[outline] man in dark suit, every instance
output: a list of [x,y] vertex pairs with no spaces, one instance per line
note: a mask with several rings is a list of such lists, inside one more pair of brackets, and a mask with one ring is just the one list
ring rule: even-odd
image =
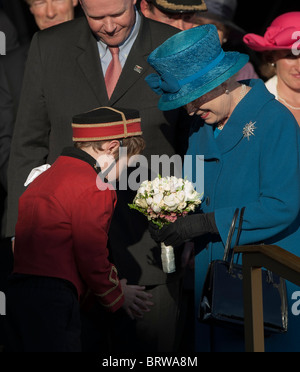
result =
[[[38,33],[33,37],[24,78],[24,86],[14,133],[8,176],[9,182],[9,203],[7,236],[13,236],[17,215],[18,198],[24,190],[23,184],[32,169],[45,163],[53,163],[65,146],[72,143],[72,135],[69,123],[72,117],[78,113],[90,110],[97,106],[117,106],[127,108],[134,108],[140,111],[143,131],[147,146],[144,154],[149,160],[152,154],[173,156],[177,151],[176,147],[180,142],[181,138],[178,132],[179,111],[164,113],[157,108],[158,96],[151,91],[144,80],[147,75],[153,71],[147,62],[148,55],[163,42],[178,31],[168,26],[142,17],[135,9],[136,0],[82,0],[81,4],[86,16],[54,27]],[[129,350],[136,350],[137,344],[141,350],[170,351],[174,349],[174,343],[180,297],[180,287],[181,279],[180,270],[175,274],[167,275],[162,272],[160,260],[160,250],[151,238],[147,228],[147,219],[128,209],[127,202],[132,202],[135,192],[125,191],[118,194],[118,204],[111,227],[110,244],[113,259],[121,277],[127,278],[129,283],[144,285],[153,292],[156,311],[136,324],[127,323],[121,336],[126,346],[126,335],[137,333],[139,337],[127,345]],[[104,75],[112,59],[108,46],[113,47],[119,46],[122,72],[110,99],[106,89]],[[123,319],[120,324],[124,325],[129,319]]]
[[0,185],[7,191],[7,169],[10,145],[12,136],[13,126],[12,127],[13,119],[12,115],[14,110],[12,109],[13,103],[11,99],[9,87],[3,64],[3,60],[0,59]]
[[[19,77],[19,65],[22,65],[22,60],[17,51],[23,47],[19,46],[16,29],[4,11],[0,8],[0,31],[4,33],[6,37],[5,50],[6,54],[0,56],[0,291],[5,292],[7,282],[7,278],[12,269],[13,258],[12,256],[10,239],[4,239],[5,232],[6,216],[7,176],[7,171],[10,148],[12,137],[16,111],[16,97],[18,88],[20,84],[18,79]],[[0,317],[0,350],[3,343],[3,324],[5,317]],[[18,61],[11,56],[16,54],[18,54]],[[7,73],[7,66],[12,74]]]
[[[12,268],[12,258],[9,239],[4,239],[2,236],[2,231],[5,218],[4,212],[7,188],[7,170],[10,146],[12,137],[14,116],[13,102],[8,81],[3,64],[3,60],[0,58],[0,291],[4,291],[5,288],[6,278]],[[0,345],[1,343],[1,331],[0,333]]]

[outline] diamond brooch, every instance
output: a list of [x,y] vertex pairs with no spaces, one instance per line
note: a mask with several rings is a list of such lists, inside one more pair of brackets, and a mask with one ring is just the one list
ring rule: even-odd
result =
[[248,141],[250,140],[250,136],[254,136],[254,132],[256,128],[257,129],[255,126],[256,122],[253,123],[251,120],[250,123],[246,124],[243,130],[244,139],[245,137],[249,140]]

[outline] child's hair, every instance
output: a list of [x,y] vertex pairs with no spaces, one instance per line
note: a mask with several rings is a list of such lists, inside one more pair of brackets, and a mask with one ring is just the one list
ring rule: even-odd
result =
[[[131,137],[128,137],[121,140],[122,142],[122,147],[126,147],[127,149],[127,154],[129,157],[140,154],[145,148],[145,141],[143,137],[141,136],[135,136]],[[94,151],[96,151],[103,150],[102,145],[107,142],[111,142],[111,140],[102,140],[104,141],[88,142],[75,142],[74,144],[76,148],[80,148],[80,149],[88,147],[92,147]],[[117,160],[119,153],[114,154],[114,155]]]

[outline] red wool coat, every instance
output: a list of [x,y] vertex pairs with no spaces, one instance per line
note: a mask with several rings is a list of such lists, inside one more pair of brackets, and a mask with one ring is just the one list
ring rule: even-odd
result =
[[115,266],[109,262],[107,244],[108,232],[116,201],[116,194],[114,190],[100,191],[96,184],[95,160],[82,150],[67,148],[50,168],[31,183],[19,200],[19,216],[16,228],[14,268],[14,272],[18,273],[60,278],[70,281],[76,288],[80,300],[88,288],[98,297],[103,306],[114,312],[122,306],[124,298]]

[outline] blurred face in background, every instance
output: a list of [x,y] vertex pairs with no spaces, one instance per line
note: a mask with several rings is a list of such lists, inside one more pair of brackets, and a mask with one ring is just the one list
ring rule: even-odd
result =
[[74,7],[78,5],[78,0],[31,0],[29,2],[30,10],[33,15],[35,19],[36,23],[40,30],[71,20],[74,18]]
[[217,27],[217,29],[221,45],[227,42],[229,34],[229,30],[225,25],[220,22],[218,22],[215,20],[210,19],[200,14],[193,19],[194,23],[194,27],[196,27],[200,25],[213,24]]
[[152,4],[147,2],[147,0],[141,0],[140,7],[143,14],[146,17],[162,23],[165,23],[173,27],[177,28],[181,30],[186,30],[192,28],[194,25],[194,19],[196,12],[186,13],[174,13],[164,12],[160,10]]
[[300,55],[296,55],[290,50],[280,50],[273,52],[273,61],[276,66],[276,72],[278,79],[278,88],[281,89],[283,84],[295,91],[300,92]]
[[109,46],[117,46],[124,42],[128,37],[135,23],[135,8],[136,0],[80,0],[84,12],[92,32],[104,43]]

